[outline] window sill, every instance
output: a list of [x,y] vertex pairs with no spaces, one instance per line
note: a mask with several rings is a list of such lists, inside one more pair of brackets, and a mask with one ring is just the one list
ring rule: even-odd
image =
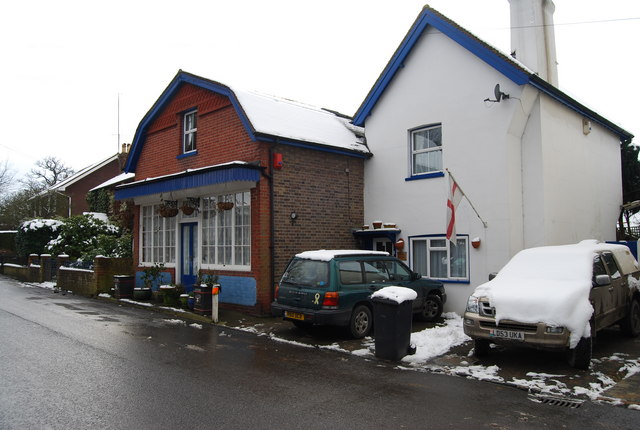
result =
[[176,159],[182,159],[187,157],[194,156],[198,154],[198,151],[196,150],[188,152],[187,153],[181,154],[176,157]]
[[440,177],[444,177],[444,172],[440,171],[436,172],[435,172],[417,175],[411,176],[407,178],[405,178],[405,181],[409,181],[427,179]]

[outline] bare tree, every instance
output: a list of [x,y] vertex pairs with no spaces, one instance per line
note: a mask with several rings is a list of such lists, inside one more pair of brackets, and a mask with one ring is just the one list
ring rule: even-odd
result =
[[53,156],[48,156],[35,163],[36,167],[31,169],[30,172],[26,175],[26,179],[23,181],[28,188],[33,191],[38,192],[50,187],[60,182],[73,174],[74,170],[70,167],[65,165],[62,161]]
[[0,195],[1,195],[8,191],[13,184],[14,176],[15,178],[15,173],[8,161],[8,160],[3,161],[5,162],[0,163]]

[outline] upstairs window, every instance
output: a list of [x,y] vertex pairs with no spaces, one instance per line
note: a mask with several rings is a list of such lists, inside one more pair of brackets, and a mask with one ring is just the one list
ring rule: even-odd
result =
[[437,125],[417,129],[410,131],[411,157],[411,175],[413,176],[442,171],[443,167],[442,162],[442,129],[441,125]]
[[197,112],[196,110],[185,113],[183,119],[183,153],[191,152],[196,150],[197,117]]

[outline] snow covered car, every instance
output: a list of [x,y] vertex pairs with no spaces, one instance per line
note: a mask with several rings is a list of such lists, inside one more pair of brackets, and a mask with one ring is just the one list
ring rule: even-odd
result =
[[292,322],[297,326],[324,325],[345,326],[354,338],[361,338],[369,334],[373,325],[373,307],[370,296],[376,291],[386,286],[398,286],[410,288],[417,293],[417,297],[413,302],[413,312],[423,319],[431,321],[441,316],[446,297],[442,282],[423,278],[420,274],[413,272],[401,261],[385,252],[356,250],[320,250],[304,252],[296,255],[289,263],[282,277],[277,290],[276,299],[272,304],[272,313]]
[[490,281],[477,287],[469,298],[464,316],[464,332],[475,341],[475,356],[487,355],[491,343],[514,345],[554,350],[567,350],[570,365],[576,368],[585,369],[589,367],[592,354],[592,341],[601,329],[618,324],[626,334],[636,338],[640,333],[640,270],[637,262],[627,246],[601,243],[591,240],[571,245],[541,247],[524,250],[515,255],[499,273]]

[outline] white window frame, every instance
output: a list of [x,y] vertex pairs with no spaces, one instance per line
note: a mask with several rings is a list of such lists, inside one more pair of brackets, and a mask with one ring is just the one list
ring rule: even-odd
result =
[[[219,269],[241,271],[251,271],[251,191],[245,191],[230,194],[202,197],[200,210],[202,211],[200,261],[201,267],[207,269]],[[217,210],[217,202],[234,202],[233,209],[222,211]]]
[[[412,269],[419,272],[423,275],[433,279],[452,282],[468,283],[470,279],[469,268],[470,263],[469,260],[470,256],[469,251],[469,238],[465,235],[457,235],[458,246],[455,246],[448,241],[444,235],[428,235],[424,236],[410,237],[412,254]],[[446,253],[446,276],[434,276],[434,268],[431,267],[431,254],[434,252],[444,252]],[[467,276],[452,276],[452,261],[453,263],[452,251],[456,251],[460,250],[464,252],[465,261],[464,262],[464,274]],[[416,247],[419,242],[425,242],[425,261],[416,261],[417,257]],[[444,242],[444,247],[440,244]],[[426,266],[426,270],[421,269]]]
[[[188,153],[193,152],[197,150],[197,110],[192,110],[187,112],[183,116],[183,153]],[[192,118],[191,124],[189,124],[189,119]],[[188,144],[193,147],[188,148]]]
[[141,266],[151,266],[157,263],[161,263],[168,267],[175,267],[176,261],[176,242],[177,226],[176,217],[160,217],[158,210],[160,205],[143,205],[140,207],[139,228],[139,261]]
[[[409,131],[410,159],[410,168],[411,176],[420,176],[443,171],[442,148],[442,124],[434,124],[428,126],[417,128]],[[428,132],[432,130],[436,130],[440,129],[440,145],[429,148],[415,149],[415,136],[421,133]],[[438,169],[427,170],[418,172],[416,170],[416,157],[422,154],[431,154],[439,153],[440,159],[440,165]]]

